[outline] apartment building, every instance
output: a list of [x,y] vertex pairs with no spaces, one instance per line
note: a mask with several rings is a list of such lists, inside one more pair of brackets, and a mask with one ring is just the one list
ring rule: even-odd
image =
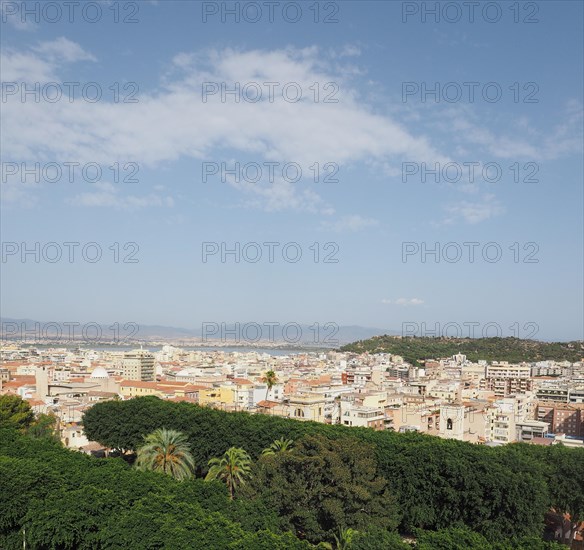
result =
[[518,425],[521,435],[524,431],[527,435],[528,428],[535,432],[539,433],[546,427],[536,424],[529,424],[533,420],[534,410],[534,393],[530,393],[513,395],[496,401],[487,409],[487,428],[486,437],[487,441],[503,443],[513,442],[518,440]]
[[537,420],[548,423],[551,433],[562,433],[568,436],[579,437],[584,437],[584,405],[567,404],[559,403],[539,403],[537,406]]
[[129,380],[156,381],[155,370],[155,362],[154,355],[148,351],[140,349],[125,352],[122,362],[122,366],[123,376]]
[[512,394],[521,393],[533,390],[533,381],[531,378],[531,367],[526,364],[510,364],[506,362],[501,362],[487,365],[485,371],[485,379],[481,381],[480,385],[481,389],[493,391],[497,397],[506,397]]
[[356,403],[345,402],[341,407],[341,424],[346,426],[357,427],[365,427],[380,431],[385,429],[385,414],[383,408],[379,407],[370,407],[354,404]]
[[535,438],[542,438],[547,436],[549,427],[549,423],[536,420],[524,420],[526,421],[516,422],[516,431],[515,440],[519,442],[530,442]]

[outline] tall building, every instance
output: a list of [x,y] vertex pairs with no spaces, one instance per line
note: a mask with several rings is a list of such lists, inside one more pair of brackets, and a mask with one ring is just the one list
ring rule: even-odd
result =
[[537,407],[537,416],[538,420],[549,423],[551,433],[563,433],[569,436],[579,437],[584,436],[584,405],[577,405],[557,403],[539,403]]
[[543,422],[533,421],[535,400],[532,392],[512,395],[494,402],[487,410],[487,428],[486,439],[493,442],[506,443],[522,440],[526,440],[547,432],[547,425]]
[[146,350],[139,349],[124,353],[122,364],[122,368],[124,377],[130,380],[155,381],[155,360],[153,354]]
[[518,365],[505,362],[494,363],[486,367],[485,379],[481,381],[481,389],[486,389],[494,392],[497,397],[506,397],[517,393],[521,393],[532,390],[533,382],[531,379],[531,366],[524,364]]

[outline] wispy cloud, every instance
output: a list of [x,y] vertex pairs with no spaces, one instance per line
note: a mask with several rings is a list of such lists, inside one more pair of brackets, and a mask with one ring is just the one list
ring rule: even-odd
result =
[[[2,81],[7,82],[14,82],[43,83],[59,81],[58,71],[64,64],[85,61],[97,61],[96,57],[83,49],[80,45],[63,37],[54,40],[41,42],[25,50],[18,50],[7,47],[0,52],[0,61],[2,68]],[[9,114],[11,102],[7,101],[4,106]]]
[[[3,107],[4,129],[13,138],[5,146],[5,155],[20,161],[35,161],[42,158],[58,161],[110,163],[118,160],[139,162],[141,166],[153,167],[182,158],[209,160],[244,154],[258,161],[297,162],[304,166],[335,161],[340,167],[349,163],[375,161],[399,166],[402,160],[447,161],[447,157],[439,153],[427,139],[389,117],[374,112],[373,106],[363,101],[349,71],[340,69],[341,58],[331,59],[315,46],[301,49],[291,48],[270,51],[210,50],[178,53],[161,76],[161,88],[151,93],[140,91],[139,102],[132,104],[82,101],[53,103],[9,101]],[[80,46],[64,38],[48,43],[42,43],[23,52],[10,50],[5,53],[12,80],[58,81],[58,66],[75,61],[92,62],[95,58]],[[300,209],[331,215],[335,210],[315,192],[288,185],[280,179],[268,188],[259,186],[239,190],[246,194],[244,204],[275,211],[285,208]],[[209,97],[205,104],[201,99],[202,82],[248,83],[279,82],[280,86],[273,102],[222,101],[219,94]],[[373,221],[357,217],[350,217],[328,227],[333,230],[355,230],[371,225]],[[281,89],[287,82],[295,82],[303,92],[302,100],[295,103],[283,99]],[[324,99],[336,86],[338,103],[325,103]],[[315,102],[312,89],[316,81],[321,87],[319,101]],[[345,53],[354,61],[358,49],[349,47]],[[336,85],[325,91],[323,86],[331,82]]]
[[137,195],[124,195],[112,184],[108,182],[95,183],[96,190],[82,193],[76,195],[66,201],[75,206],[98,207],[107,207],[122,210],[137,210],[145,208],[158,207],[168,208],[174,206],[174,199],[170,196],[166,196],[153,193],[141,196]]
[[464,222],[470,224],[476,224],[491,219],[504,213],[505,209],[500,202],[491,194],[487,194],[483,196],[481,201],[472,202],[468,201],[462,201],[449,205],[444,208],[448,214],[440,223],[441,225],[448,224],[453,224],[457,222]]

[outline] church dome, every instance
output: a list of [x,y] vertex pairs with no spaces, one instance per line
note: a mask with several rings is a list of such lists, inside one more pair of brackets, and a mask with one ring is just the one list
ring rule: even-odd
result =
[[107,371],[102,367],[96,367],[93,371],[90,377],[92,379],[100,379],[109,378],[109,375]]

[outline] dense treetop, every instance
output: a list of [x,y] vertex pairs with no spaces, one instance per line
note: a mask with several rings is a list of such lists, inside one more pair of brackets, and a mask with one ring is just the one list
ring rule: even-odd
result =
[[340,347],[341,351],[360,353],[389,353],[402,356],[407,361],[413,364],[418,364],[423,360],[449,357],[458,353],[465,354],[470,361],[485,360],[489,361],[530,362],[549,360],[577,362],[584,358],[584,343],[576,341],[572,342],[545,342],[508,337],[504,338],[461,338],[439,337],[404,337],[384,335],[356,342]]
[[[516,444],[496,449],[418,434],[400,434],[297,421],[263,415],[232,413],[150,397],[96,404],[84,416],[87,436],[117,450],[118,458],[96,458],[65,449],[43,425],[33,431],[31,422],[15,422],[12,412],[0,420],[0,549],[22,549],[24,540],[32,550],[172,549],[293,550],[437,550],[550,550],[557,546],[543,541],[544,515],[549,510],[571,517],[567,529],[584,519],[584,450]],[[176,477],[164,468],[135,467],[135,451],[153,442],[156,435],[156,453],[176,454],[165,443],[179,440],[182,454],[188,449],[192,475]],[[21,415],[27,408],[11,400],[9,409]],[[224,473],[242,472],[234,485]],[[404,535],[415,542],[405,543]]]
[[[278,438],[288,438],[306,447],[304,438],[317,436],[336,441],[354,453],[341,455],[345,465],[370,457],[375,459],[377,482],[390,514],[388,522],[380,517],[380,525],[396,525],[403,534],[415,534],[417,529],[439,530],[457,527],[471,529],[495,544],[519,537],[541,537],[544,527],[544,515],[551,507],[568,512],[575,518],[584,518],[584,449],[568,449],[560,446],[544,447],[516,444],[493,448],[414,433],[402,434],[299,421],[266,415],[252,415],[248,413],[231,413],[186,403],[174,403],[150,397],[120,402],[107,402],[96,405],[85,414],[84,423],[88,437],[112,448],[134,450],[145,435],[162,426],[182,431],[191,442],[193,455],[200,474],[204,476],[209,459],[219,456],[232,446],[245,448],[254,461]],[[312,498],[303,487],[316,481],[302,478],[308,468],[322,481],[320,466],[296,455],[275,458],[284,470],[270,467],[270,462],[259,463],[255,472],[256,479],[277,480],[267,494],[258,489],[253,493],[271,508],[289,505],[286,510],[278,509],[281,525],[298,533],[303,521],[300,510],[309,507]],[[319,460],[324,460],[332,445],[320,443]],[[326,483],[339,489],[345,481],[339,478]],[[335,506],[335,517],[344,517],[348,513]],[[358,515],[354,515],[351,526],[359,527]],[[343,490],[347,496],[351,490],[350,482]],[[327,496],[317,494],[320,503]],[[361,445],[361,454],[355,450]]]

